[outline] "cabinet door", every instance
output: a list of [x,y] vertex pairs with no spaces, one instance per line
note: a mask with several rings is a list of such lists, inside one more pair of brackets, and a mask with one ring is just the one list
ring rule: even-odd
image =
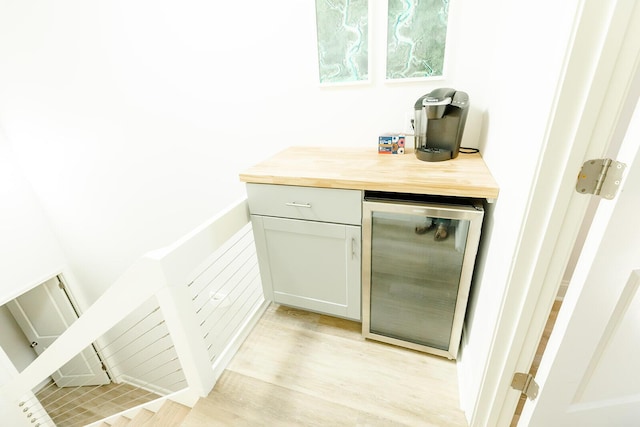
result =
[[356,226],[252,215],[252,220],[265,298],[278,303],[357,320],[360,320],[361,236],[361,228]]

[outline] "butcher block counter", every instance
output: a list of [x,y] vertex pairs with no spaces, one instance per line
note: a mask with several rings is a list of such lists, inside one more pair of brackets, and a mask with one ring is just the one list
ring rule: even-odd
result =
[[459,154],[456,159],[440,162],[426,162],[418,160],[410,149],[403,155],[379,154],[375,148],[365,147],[342,148],[334,147],[290,147],[240,173],[240,180],[249,183],[290,185],[308,187],[378,191],[476,198],[483,198],[493,202],[498,196],[499,190],[498,185],[489,171],[480,154]]

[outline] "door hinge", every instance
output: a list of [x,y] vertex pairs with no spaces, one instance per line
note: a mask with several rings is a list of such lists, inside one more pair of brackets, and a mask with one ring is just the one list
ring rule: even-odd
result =
[[610,159],[593,159],[587,161],[583,164],[576,183],[576,191],[585,194],[591,194],[603,197],[606,199],[613,199],[620,185],[624,169],[626,168],[626,164]]
[[516,372],[513,377],[511,385],[512,388],[519,391],[523,394],[530,400],[534,400],[537,396],[539,391],[539,387],[534,378],[531,374],[527,374],[519,372]]

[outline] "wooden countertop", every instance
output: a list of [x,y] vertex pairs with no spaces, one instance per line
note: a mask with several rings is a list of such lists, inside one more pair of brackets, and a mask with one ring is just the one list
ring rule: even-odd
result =
[[466,197],[496,199],[499,191],[499,187],[479,154],[459,154],[456,159],[440,162],[426,162],[418,160],[411,150],[402,155],[378,154],[375,148],[361,147],[342,148],[334,147],[290,147],[240,173],[240,181],[252,183],[278,184],[317,187],[381,191]]

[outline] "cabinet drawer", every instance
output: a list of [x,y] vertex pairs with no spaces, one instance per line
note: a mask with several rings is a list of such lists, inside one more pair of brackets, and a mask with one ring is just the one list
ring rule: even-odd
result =
[[318,221],[358,225],[361,225],[361,214],[362,192],[357,190],[334,189],[264,184],[254,184],[248,183],[247,188],[249,206],[252,214]]

